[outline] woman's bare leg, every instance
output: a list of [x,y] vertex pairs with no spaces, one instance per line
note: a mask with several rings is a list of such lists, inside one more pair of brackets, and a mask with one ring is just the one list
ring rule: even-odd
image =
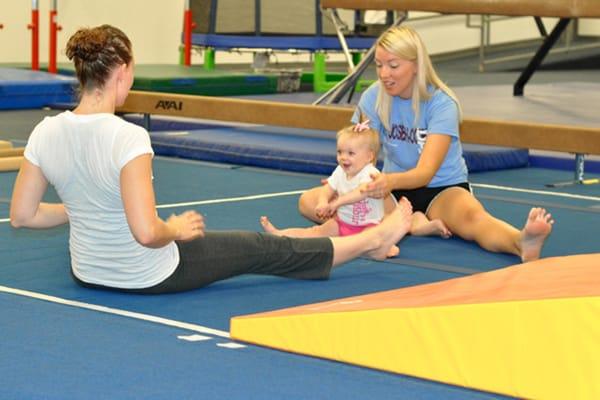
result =
[[531,210],[525,225],[521,231],[509,224],[489,214],[475,197],[469,192],[461,188],[450,188],[441,193],[431,205],[427,216],[431,219],[439,219],[443,221],[451,232],[466,240],[474,240],[483,248],[490,251],[510,253],[520,256],[523,262],[538,259],[545,240],[551,231],[553,222],[551,216],[543,209],[535,208]]
[[272,224],[266,216],[261,216],[260,222],[265,232],[279,236],[283,236],[300,238],[315,237],[328,237],[339,236],[339,229],[337,221],[333,218],[328,220],[322,224],[304,228],[292,228],[278,229]]
[[412,207],[409,201],[403,197],[394,211],[384,218],[381,224],[365,230],[359,234],[342,237],[334,237],[331,239],[334,247],[333,267],[361,256],[367,256],[378,260],[382,260],[386,258],[391,248],[407,234],[410,228],[411,223]]

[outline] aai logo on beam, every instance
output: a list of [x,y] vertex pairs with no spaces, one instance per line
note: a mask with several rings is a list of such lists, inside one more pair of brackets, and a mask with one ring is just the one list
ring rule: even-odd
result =
[[183,103],[182,101],[160,100],[159,100],[155,106],[155,109],[172,110],[182,111]]

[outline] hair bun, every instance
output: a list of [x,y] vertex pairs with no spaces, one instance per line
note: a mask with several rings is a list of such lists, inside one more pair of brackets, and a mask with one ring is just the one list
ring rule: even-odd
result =
[[85,29],[81,29],[72,36],[67,44],[66,54],[69,59],[73,59],[75,57],[86,62],[93,62],[99,59],[106,38],[97,32],[91,29],[83,28]]
[[93,62],[97,60],[100,54],[102,47],[101,43],[91,43],[82,43],[78,45],[73,49],[74,56],[84,61],[89,62]]

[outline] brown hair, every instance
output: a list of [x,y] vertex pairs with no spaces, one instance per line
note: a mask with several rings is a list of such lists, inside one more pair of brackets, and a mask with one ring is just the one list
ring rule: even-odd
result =
[[133,58],[131,42],[125,34],[118,28],[108,25],[102,25],[97,27],[80,29],[70,37],[66,46],[66,56],[74,62],[75,69],[81,90],[86,91],[97,88],[102,88],[114,68],[123,64],[129,65]]
[[370,128],[365,129],[359,132],[354,130],[355,126],[351,125],[344,128],[337,132],[336,138],[338,139],[342,136],[346,136],[350,138],[362,138],[367,144],[369,148],[373,153],[373,164],[376,165],[378,157],[380,146],[380,142],[379,135],[374,129]]

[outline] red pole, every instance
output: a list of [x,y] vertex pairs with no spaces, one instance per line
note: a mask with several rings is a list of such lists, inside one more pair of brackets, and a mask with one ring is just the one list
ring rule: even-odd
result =
[[52,5],[49,16],[50,17],[50,21],[49,25],[50,29],[49,42],[49,57],[48,72],[53,73],[57,73],[57,32],[63,28],[57,23],[57,0],[53,0]]
[[31,70],[39,70],[39,13],[38,0],[32,0],[31,24],[28,25],[28,29],[30,29],[32,33],[31,61]]
[[184,66],[191,66],[191,42],[192,32],[194,25],[192,17],[192,13],[190,5],[190,0],[185,0],[184,21]]

